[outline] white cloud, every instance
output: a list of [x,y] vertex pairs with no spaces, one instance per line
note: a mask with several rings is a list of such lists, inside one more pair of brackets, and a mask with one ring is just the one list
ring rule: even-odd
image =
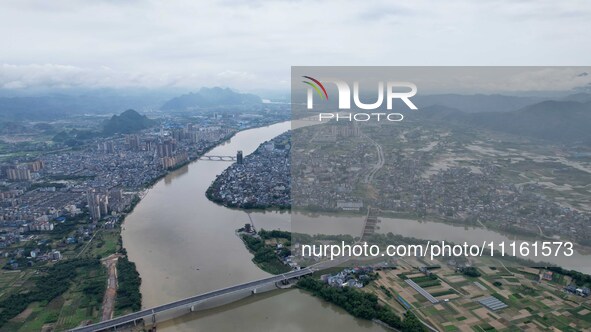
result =
[[242,90],[265,88],[286,88],[291,65],[586,65],[591,50],[589,22],[591,18],[591,3],[585,0],[562,2],[546,0],[505,0],[483,1],[459,0],[419,0],[398,5],[386,0],[362,1],[259,1],[227,0],[212,2],[186,0],[154,1],[128,0],[74,1],[4,0],[0,14],[0,63],[4,63],[0,72],[0,86],[13,88],[37,86],[171,86],[194,87],[216,84],[235,87]]
[[41,86],[46,87],[66,88],[71,87],[98,87],[121,86],[121,84],[125,84],[129,85],[129,76],[122,73],[113,71],[107,67],[102,67],[95,69],[90,69],[67,65],[45,64],[13,65],[9,64],[0,64],[0,86],[9,89],[16,89]]

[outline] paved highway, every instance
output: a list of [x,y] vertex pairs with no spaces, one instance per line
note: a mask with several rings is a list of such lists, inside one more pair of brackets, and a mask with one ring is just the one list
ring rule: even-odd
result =
[[313,273],[313,270],[307,268],[271,277],[237,285],[196,296],[151,308],[109,320],[86,326],[74,328],[69,331],[74,332],[89,332],[105,330],[117,326],[133,322],[147,316],[176,308],[190,305],[194,303],[215,297],[247,289],[254,288],[270,283],[274,283],[293,278],[299,277]]

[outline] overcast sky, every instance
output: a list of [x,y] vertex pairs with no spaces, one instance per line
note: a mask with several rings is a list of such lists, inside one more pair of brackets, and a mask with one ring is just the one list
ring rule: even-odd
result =
[[345,1],[269,1],[245,0],[199,1],[81,0],[53,1],[2,0],[0,11],[0,89],[21,89],[36,87],[180,87],[197,89],[202,86],[227,86],[244,91],[260,89],[289,90],[291,65],[588,65],[591,52],[591,1],[521,0],[475,0],[351,1],[347,6]]

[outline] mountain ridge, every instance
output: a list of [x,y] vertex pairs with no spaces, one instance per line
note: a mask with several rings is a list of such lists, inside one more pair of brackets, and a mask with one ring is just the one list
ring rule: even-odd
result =
[[171,99],[167,101],[161,106],[160,110],[185,110],[224,106],[252,106],[262,104],[262,100],[259,96],[252,94],[236,92],[229,88],[222,88],[218,87],[208,88],[203,87],[197,92],[188,93]]
[[416,113],[419,119],[441,120],[450,121],[454,123],[534,138],[554,141],[564,143],[591,143],[591,102],[582,102],[567,100],[546,100],[520,108],[516,111],[504,112],[493,112],[467,113],[455,108],[442,105],[434,105],[423,108],[421,114]]
[[156,121],[152,120],[132,109],[128,109],[119,115],[114,115],[109,119],[104,121],[103,128],[103,134],[110,135],[119,133],[123,134],[127,134],[136,132],[150,127],[155,125]]

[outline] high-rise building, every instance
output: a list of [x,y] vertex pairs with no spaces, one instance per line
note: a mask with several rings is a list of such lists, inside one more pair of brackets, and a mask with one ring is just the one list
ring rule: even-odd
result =
[[243,152],[242,150],[238,150],[237,153],[236,157],[237,163],[238,164],[243,164]]
[[27,168],[20,167],[18,168],[9,168],[7,171],[7,176],[9,180],[18,181],[28,181],[32,179],[31,175],[31,171]]
[[174,154],[175,149],[176,151],[176,143],[172,140],[168,140],[163,142],[162,142],[157,145],[157,151],[158,157],[162,158],[165,157],[172,157]]
[[99,152],[108,153],[114,153],[114,145],[113,141],[106,141],[104,142],[100,142],[97,147],[99,151]]
[[104,216],[108,214],[109,209],[109,205],[108,194],[98,193],[93,189],[89,189],[87,192],[87,202],[91,220],[95,222],[99,220]]
[[32,172],[39,172],[43,167],[44,166],[43,161],[39,160],[35,160],[37,161],[34,161],[27,163],[27,168]]
[[177,141],[181,141],[184,139],[185,135],[185,134],[182,128],[176,128],[172,130],[171,135],[173,139]]
[[201,139],[201,133],[198,131],[193,131],[189,133],[189,137],[192,143],[198,143]]
[[184,162],[188,161],[188,154],[185,152],[181,153],[179,153],[171,157],[164,157],[161,159],[163,168],[167,169],[170,168],[174,167]]
[[34,173],[41,171],[44,166],[43,162],[40,160],[35,160],[27,162],[20,163],[13,165],[3,165],[0,169],[6,176],[9,180],[16,181],[30,181],[34,177]]
[[150,138],[145,140],[145,147],[146,151],[154,151],[156,148],[156,143],[154,139],[152,138]]
[[129,150],[134,151],[139,151],[140,149],[140,140],[138,135],[130,135],[126,137],[126,142],[129,149]]
[[91,220],[96,221],[100,220],[101,215],[100,213],[99,198],[94,189],[89,189],[87,192],[87,203]]

